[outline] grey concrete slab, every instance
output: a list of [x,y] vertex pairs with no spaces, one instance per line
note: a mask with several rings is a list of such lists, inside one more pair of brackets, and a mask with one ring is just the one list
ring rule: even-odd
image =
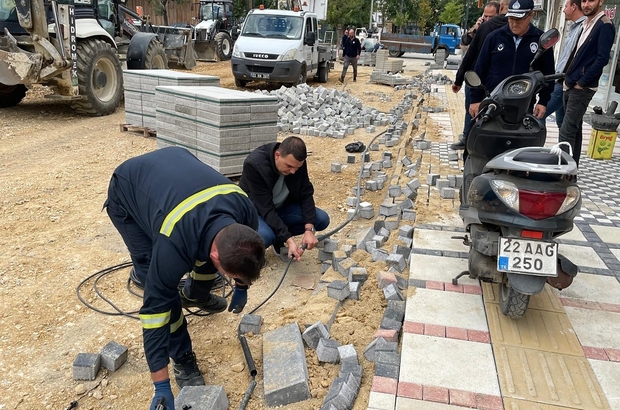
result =
[[423,323],[474,330],[484,331],[488,332],[489,330],[485,313],[483,300],[481,295],[477,295],[424,289],[417,289],[415,293],[407,298],[405,320],[419,323]]
[[587,242],[587,240],[576,225],[574,225],[573,230],[565,234],[558,237],[558,239],[565,240],[572,240],[576,241]]
[[462,233],[454,231],[443,231],[434,230],[416,229],[414,232],[414,237],[413,248],[432,249],[446,251],[444,250],[459,252],[468,252],[469,248],[463,244],[463,241],[459,239],[452,239],[451,236],[463,236]]
[[589,360],[592,369],[597,378],[608,401],[611,409],[620,409],[620,363],[616,362],[612,362],[595,360]]
[[583,346],[620,349],[620,337],[617,336],[620,334],[620,314],[606,311],[580,308],[565,307],[565,311],[580,342]]
[[575,245],[559,244],[559,252],[564,255],[577,265],[589,267],[606,269],[607,267],[593,248],[585,246],[577,246]]
[[606,243],[616,244],[620,244],[620,228],[618,227],[608,226],[592,225],[592,228],[601,239]]
[[440,403],[435,402],[418,400],[401,397],[397,397],[395,410],[409,410],[413,409],[418,410],[454,410],[463,409],[463,407]]
[[565,297],[583,300],[614,304],[620,304],[620,284],[616,278],[610,276],[606,276],[591,274],[579,273],[571,285],[571,286],[561,291],[553,290],[561,297]]
[[[450,283],[452,279],[461,272],[468,269],[468,264],[467,259],[430,255],[412,253],[410,261],[410,279],[430,280]],[[478,285],[478,280],[470,279],[467,275],[459,279],[459,284],[463,284]]]
[[[402,360],[399,381],[427,385],[456,389],[478,393],[500,396],[500,392],[493,353],[490,344],[404,333],[402,340]],[[449,363],[449,366],[442,366],[438,363]]]
[[371,391],[369,397],[368,406],[368,410],[394,410],[395,406],[396,399],[396,395],[386,393],[382,393],[376,392]]
[[186,408],[190,408],[193,410],[227,410],[229,407],[229,402],[225,391],[222,386],[216,386],[210,385],[208,386],[187,386],[183,388],[175,399],[175,408],[179,409]]

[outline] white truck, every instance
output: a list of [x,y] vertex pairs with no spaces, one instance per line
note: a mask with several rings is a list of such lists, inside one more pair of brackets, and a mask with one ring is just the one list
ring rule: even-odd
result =
[[252,9],[245,19],[241,33],[233,48],[231,64],[236,86],[243,87],[250,81],[256,80],[294,85],[305,83],[310,77],[322,83],[327,82],[329,72],[333,67],[336,53],[331,44],[318,42],[318,14],[308,11],[298,11],[263,9]]

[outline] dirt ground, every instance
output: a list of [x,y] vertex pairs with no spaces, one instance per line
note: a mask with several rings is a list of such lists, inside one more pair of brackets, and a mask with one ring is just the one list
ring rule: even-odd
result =
[[[33,88],[19,106],[0,111],[0,250],[1,333],[0,338],[0,409],[66,409],[74,399],[82,409],[146,409],[154,393],[144,357],[139,321],[125,316],[105,314],[115,311],[95,293],[93,279],[86,281],[80,295],[100,312],[88,308],[77,298],[76,287],[91,275],[130,260],[121,239],[102,209],[111,172],[124,160],[156,149],[155,139],[119,130],[124,121],[123,107],[108,117],[90,118],[75,115],[67,105],[43,98],[45,88]],[[242,316],[226,312],[208,317],[188,316],[189,327],[200,368],[208,384],[223,385],[232,408],[237,408],[251,379],[235,332]],[[307,252],[300,262],[293,263],[278,292],[255,313],[263,317],[262,333],[296,321],[302,329],[320,320],[327,324],[337,304],[323,290],[315,290],[321,277],[316,250]],[[341,140],[305,136],[311,154],[308,161],[315,188],[317,205],[329,213],[334,228],[346,220],[346,200],[356,183],[360,164],[347,164],[344,145],[357,140],[367,143],[375,136],[361,129]],[[379,326],[385,304],[374,275],[385,265],[371,262],[368,254],[358,251],[352,257],[372,274],[362,289],[360,301],[346,301],[336,314],[330,334],[343,345],[353,343],[364,368],[362,387],[354,409],[366,409],[374,365],[361,356]],[[115,373],[102,369],[94,382],[73,381],[72,364],[79,352],[96,353],[112,340],[128,348],[128,361]],[[325,86],[341,88],[381,111],[387,111],[399,103],[406,91],[395,91],[392,87],[367,83],[372,68],[361,67],[357,83],[351,82],[351,69],[344,85],[337,82],[340,63]],[[312,399],[283,408],[305,410],[319,408],[340,366],[319,363],[314,352],[306,348]],[[127,291],[128,267],[101,276],[96,289],[125,313],[139,310],[141,299]],[[251,288],[245,314],[264,300],[280,281],[286,265],[268,250],[268,262],[260,280]],[[451,201],[428,201],[422,191],[416,205],[418,223],[451,222],[444,219],[456,205]],[[257,386],[247,407],[251,410],[267,408],[262,392],[261,335],[252,335],[247,338],[258,369]],[[193,72],[219,76],[222,87],[235,88],[228,61],[223,63],[201,63]],[[373,221],[357,220],[345,227],[333,237],[343,241]],[[436,158],[424,154],[421,172],[451,173],[439,165]],[[363,200],[372,202],[377,211],[388,189],[363,195]],[[407,75],[422,72],[424,64],[410,60]],[[330,173],[331,161],[344,164],[342,173]],[[426,138],[436,140],[438,136],[429,120]]]

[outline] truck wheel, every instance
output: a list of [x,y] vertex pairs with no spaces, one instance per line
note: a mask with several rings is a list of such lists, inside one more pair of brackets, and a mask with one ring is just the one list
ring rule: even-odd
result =
[[122,97],[122,72],[118,56],[109,44],[104,41],[96,39],[87,39],[77,43],[77,72],[79,92],[82,98],[72,103],[72,107],[79,113],[92,116],[102,116],[112,114],[118,106]]
[[21,84],[10,86],[5,85],[0,83],[0,108],[5,108],[14,106],[20,103],[25,96],[27,89],[25,85]]
[[297,82],[292,85],[298,85],[305,84],[307,81],[307,67],[305,63],[303,64],[302,64],[299,77],[297,80]]
[[392,57],[399,57],[401,55],[399,50],[389,50],[389,56]]
[[506,316],[513,319],[517,319],[523,316],[527,309],[531,295],[525,295],[513,289],[509,283],[500,283],[500,298],[499,303],[501,312]]
[[406,52],[400,52],[398,56],[398,57],[402,57],[405,53]]
[[318,69],[318,82],[321,83],[327,83],[328,81],[328,73],[329,71],[327,66],[320,66]]
[[145,69],[168,69],[168,62],[167,57],[165,53],[163,45],[157,40],[152,40],[149,44],[146,52],[145,59]]
[[215,36],[216,48],[216,54],[219,61],[223,61],[231,59],[232,49],[232,45],[230,36],[224,32],[220,32]]
[[235,83],[236,87],[240,88],[244,88],[246,86],[247,82],[247,81],[242,80],[235,78]]

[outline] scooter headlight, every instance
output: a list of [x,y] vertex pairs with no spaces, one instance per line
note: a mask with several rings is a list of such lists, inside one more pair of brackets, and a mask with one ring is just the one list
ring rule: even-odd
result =
[[569,186],[567,189],[566,196],[562,204],[557,212],[558,215],[563,213],[573,208],[578,202],[580,198],[580,189],[576,186]]
[[491,187],[494,192],[501,201],[506,205],[512,209],[518,212],[519,210],[519,191],[516,185],[510,182],[502,180],[491,180]]

